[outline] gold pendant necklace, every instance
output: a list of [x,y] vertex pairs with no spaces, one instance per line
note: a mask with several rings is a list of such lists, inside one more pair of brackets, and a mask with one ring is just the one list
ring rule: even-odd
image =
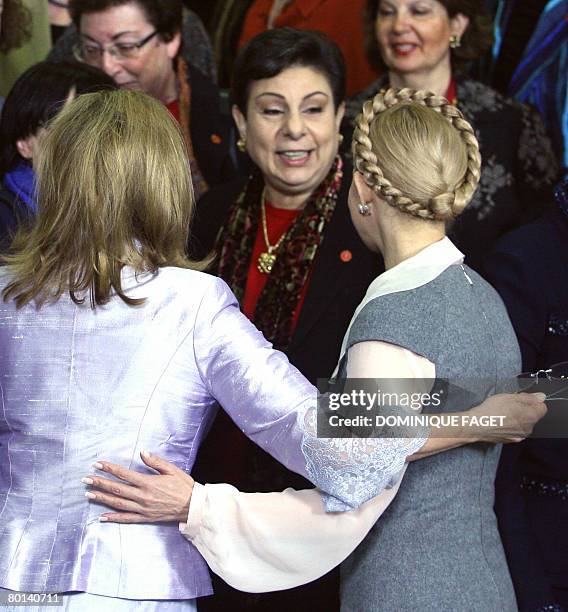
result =
[[265,201],[265,191],[264,189],[261,198],[261,216],[263,235],[266,247],[266,251],[260,253],[257,262],[257,269],[264,274],[270,274],[277,258],[277,252],[285,237],[287,232],[283,233],[277,242],[273,245],[270,244],[268,237]]

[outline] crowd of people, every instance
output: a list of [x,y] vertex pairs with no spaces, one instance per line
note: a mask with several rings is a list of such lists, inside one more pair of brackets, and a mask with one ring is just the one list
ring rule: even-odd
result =
[[[250,1],[239,19],[238,54],[230,63],[231,91],[219,89],[213,46],[198,16],[177,0],[48,0],[54,46],[46,59],[22,71],[3,100],[0,128],[0,600],[15,611],[28,593],[62,597],[64,610],[431,611],[568,611],[568,430],[553,439],[527,438],[547,410],[542,393],[502,393],[521,371],[553,379],[568,359],[567,233],[568,185],[538,112],[471,78],[468,70],[492,48],[492,18],[476,0],[368,0],[361,2]],[[422,407],[425,415],[502,416],[479,429],[381,427],[370,437],[317,437],[323,397],[314,385],[332,377],[337,380],[404,379],[426,393],[448,380],[443,405]],[[33,38],[32,17],[23,0],[0,0],[0,55]],[[396,413],[410,418],[416,412],[399,406]]]

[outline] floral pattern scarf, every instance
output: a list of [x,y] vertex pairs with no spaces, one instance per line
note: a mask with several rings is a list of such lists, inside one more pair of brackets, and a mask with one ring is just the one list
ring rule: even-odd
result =
[[190,166],[195,199],[197,201],[209,188],[201,170],[195,154],[190,132],[191,118],[191,85],[189,79],[189,73],[187,63],[180,57],[177,63],[177,77],[179,85],[179,95],[180,123],[187,150]]
[[[268,279],[259,297],[252,321],[279,350],[286,350],[291,339],[293,317],[319,247],[322,242],[326,226],[334,212],[343,176],[341,158],[337,156],[326,178],[312,194],[302,212],[291,226],[277,252],[278,256]],[[259,171],[255,171],[230,209],[227,221],[220,231],[215,245],[219,254],[217,274],[227,282],[242,305],[252,253],[256,239],[261,212],[261,200],[264,188],[264,179]]]

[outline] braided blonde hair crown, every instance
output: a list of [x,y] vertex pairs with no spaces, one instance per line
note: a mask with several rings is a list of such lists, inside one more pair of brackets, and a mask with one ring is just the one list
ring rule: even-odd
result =
[[[368,186],[384,201],[403,212],[425,219],[446,221],[453,219],[459,215],[471,199],[479,182],[481,161],[478,143],[471,126],[464,118],[461,112],[445,98],[428,92],[392,88],[378,93],[374,98],[365,102],[361,114],[357,117],[353,140],[353,150],[354,166],[362,175]],[[426,107],[442,115],[459,133],[467,151],[467,159],[465,171],[451,188],[442,181],[446,189],[421,199],[414,199],[405,192],[406,180],[399,176],[398,185],[394,185],[381,168],[371,137],[371,126],[379,114],[396,105],[402,104]],[[429,155],[430,151],[424,151],[425,156]],[[421,160],[412,160],[419,164]],[[417,176],[411,178],[416,181]]]

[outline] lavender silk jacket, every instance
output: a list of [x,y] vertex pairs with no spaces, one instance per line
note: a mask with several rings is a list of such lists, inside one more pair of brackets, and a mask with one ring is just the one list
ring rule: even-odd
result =
[[[129,296],[148,298],[143,307],[129,307],[117,298],[94,310],[87,304],[75,305],[67,295],[39,310],[29,304],[17,311],[13,303],[0,303],[0,587],[16,590],[57,592],[76,591],[134,599],[186,599],[212,593],[207,566],[195,548],[180,535],[177,524],[147,525],[104,524],[97,520],[103,508],[87,501],[81,478],[92,471],[92,464],[101,458],[141,471],[147,470],[138,457],[142,448],[158,454],[189,472],[219,402],[248,436],[291,469],[305,476],[329,494],[328,509],[359,505],[381,490],[404,463],[405,452],[388,453],[382,469],[379,447],[360,453],[347,440],[338,445],[314,438],[311,428],[316,392],[281,352],[277,352],[240,312],[236,300],[223,281],[203,273],[167,267],[155,274],[135,277],[131,270],[122,273]],[[0,270],[0,292],[9,280],[6,271]]]

